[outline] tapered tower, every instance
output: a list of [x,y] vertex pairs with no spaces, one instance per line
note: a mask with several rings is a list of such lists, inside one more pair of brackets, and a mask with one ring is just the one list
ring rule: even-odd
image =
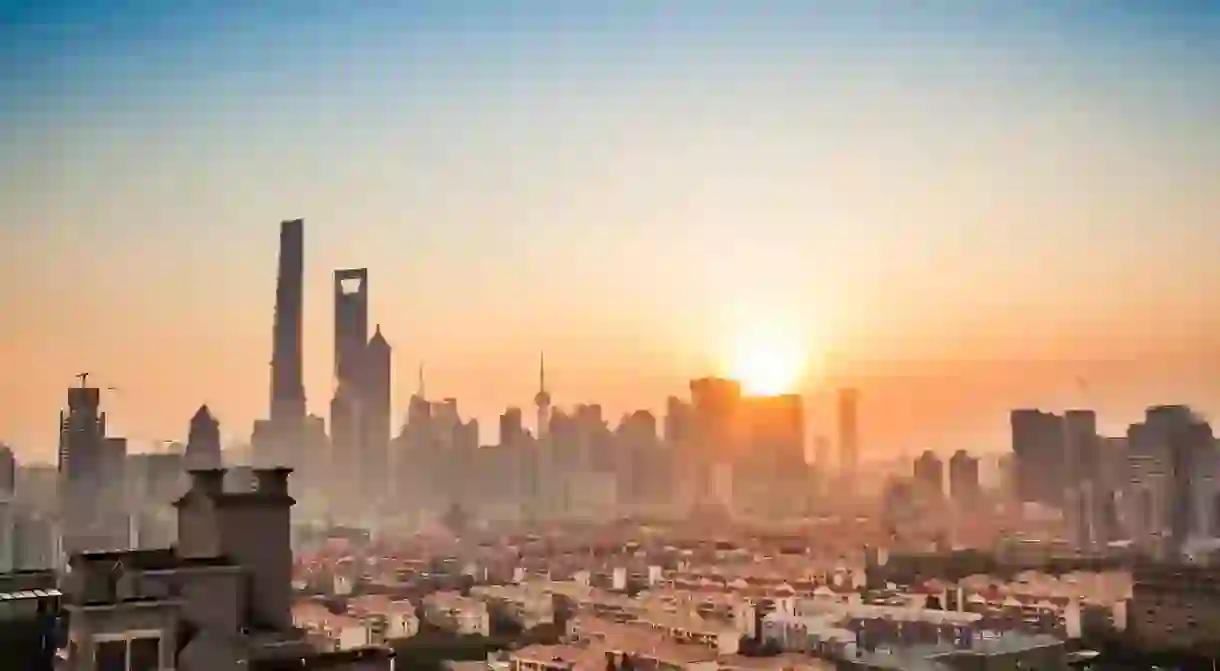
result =
[[273,422],[304,421],[306,402],[303,384],[303,261],[304,247],[302,218],[281,222],[280,247],[273,331],[273,352],[271,365],[270,418]]
[[539,390],[535,396],[535,401],[537,416],[537,436],[540,441],[548,437],[551,408],[551,397],[547,389],[545,377],[545,361],[544,354],[540,352],[539,369]]

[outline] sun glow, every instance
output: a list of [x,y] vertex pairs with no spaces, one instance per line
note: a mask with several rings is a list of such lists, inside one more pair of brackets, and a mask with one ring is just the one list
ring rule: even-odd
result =
[[794,334],[787,334],[775,329],[754,328],[738,337],[731,349],[727,364],[727,373],[733,379],[741,383],[743,392],[750,395],[768,396],[795,392],[807,372],[809,361],[808,351]]

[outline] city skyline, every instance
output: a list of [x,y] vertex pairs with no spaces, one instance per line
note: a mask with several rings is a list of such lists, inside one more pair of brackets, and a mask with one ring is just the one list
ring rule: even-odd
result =
[[[323,416],[332,393],[330,274],[338,267],[369,267],[373,287],[370,312],[395,350],[394,429],[424,360],[432,397],[456,396],[493,443],[496,415],[509,405],[530,411],[540,349],[556,404],[603,402],[610,418],[641,407],[657,412],[694,377],[729,373],[737,342],[759,327],[826,367],[797,386],[814,400],[810,432],[834,436],[829,397],[841,383],[862,389],[861,456],[1002,447],[1008,408],[1089,406],[1118,424],[1135,418],[1152,398],[1219,408],[1215,298],[1198,289],[1218,280],[1207,216],[1220,208],[1205,179],[1220,169],[1220,137],[1209,122],[1220,108],[1215,46],[1205,39],[1218,13],[1170,3],[1162,11],[980,12],[967,18],[943,9],[891,19],[825,2],[817,12],[767,2],[747,20],[723,2],[704,12],[629,2],[619,10],[548,13],[544,2],[476,13],[417,2],[414,11],[361,13],[337,29],[324,9],[287,18],[276,9],[224,11],[201,23],[190,12],[103,21],[86,5],[4,22],[1,33],[20,74],[3,58],[0,123],[17,131],[15,149],[0,160],[0,278],[6,285],[3,313],[22,317],[3,331],[0,435],[26,459],[53,459],[56,412],[75,373],[93,371],[98,386],[120,388],[105,401],[117,432],[137,440],[182,439],[194,409],[207,402],[229,437],[247,438],[252,421],[265,415],[277,220],[303,216],[310,232],[305,274],[305,385],[309,411]],[[160,39],[139,39],[156,24]]]

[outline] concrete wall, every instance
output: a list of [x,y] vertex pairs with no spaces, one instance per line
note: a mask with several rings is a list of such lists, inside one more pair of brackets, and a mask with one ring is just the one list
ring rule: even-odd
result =
[[242,624],[242,618],[247,597],[247,588],[249,577],[242,569],[234,567],[180,568],[177,575],[185,602],[181,616],[201,628],[224,635],[237,633]]
[[178,632],[178,604],[165,602],[123,604],[97,607],[69,607],[69,639],[71,648],[68,671],[91,671],[96,641],[99,637],[125,636],[157,632],[162,642],[160,663],[162,668],[174,668],[174,650]]

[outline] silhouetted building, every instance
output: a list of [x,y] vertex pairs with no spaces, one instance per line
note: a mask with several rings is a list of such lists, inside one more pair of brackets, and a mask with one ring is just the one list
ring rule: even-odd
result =
[[671,450],[681,451],[681,447],[689,440],[692,429],[692,409],[690,404],[677,397],[670,396],[667,401],[662,439]]
[[980,485],[979,460],[963,450],[958,450],[951,457],[949,463],[949,489],[951,499],[963,505],[971,505],[978,501],[981,491]]
[[545,362],[544,355],[540,354],[539,363],[539,388],[534,399],[536,410],[536,437],[541,441],[547,438],[551,419],[552,399],[546,384],[545,373]]
[[852,388],[839,389],[838,400],[838,435],[840,451],[840,472],[848,482],[853,482],[857,473],[859,456],[859,437],[858,416],[859,392]]
[[779,516],[791,511],[794,500],[803,496],[808,484],[808,471],[805,459],[805,429],[803,400],[797,393],[772,396],[753,396],[743,398],[740,411],[742,440],[746,445],[735,461],[734,486],[737,507],[756,507],[759,511]]
[[359,387],[361,399],[360,408],[361,436],[359,462],[363,470],[360,483],[362,492],[378,500],[387,493],[389,465],[389,445],[391,430],[391,403],[392,349],[377,326],[373,336],[367,344],[361,366]]
[[335,348],[335,378],[337,389],[331,408],[331,445],[335,463],[346,462],[339,487],[345,497],[358,492],[364,507],[379,507],[389,489],[391,414],[391,348],[378,327],[372,338],[368,337],[369,282],[367,268],[338,270],[334,272]]
[[11,496],[14,494],[16,487],[17,464],[13,450],[6,445],[0,444],[0,498],[7,494]]
[[273,329],[269,418],[255,422],[252,438],[252,462],[261,466],[304,466],[300,451],[305,442],[305,425],[306,403],[303,382],[303,309],[304,221],[299,219],[281,222],[279,256]]
[[638,410],[624,417],[613,434],[614,444],[610,449],[615,458],[613,463],[614,475],[617,480],[617,499],[622,506],[634,506],[655,504],[665,497],[669,488],[669,477],[672,467],[668,459],[669,451],[662,448],[658,437],[657,418],[648,411]]
[[1100,451],[1101,441],[1097,431],[1097,419],[1094,410],[1066,410],[1063,416],[1062,424],[1063,428],[1064,468],[1064,486],[1069,488],[1086,481],[1095,482],[1100,478]]
[[361,400],[355,383],[348,381],[341,381],[330,404],[331,452],[332,473],[327,487],[333,505],[355,493],[360,474],[359,465],[355,457],[357,448],[362,444],[361,431]]
[[500,416],[499,423],[499,444],[502,446],[516,446],[521,442],[525,435],[522,412],[520,408],[510,407],[505,410]]
[[341,269],[334,272],[334,373],[337,383],[352,382],[358,386],[362,371],[364,357],[368,342],[368,309],[369,297],[367,268],[354,269]]
[[1144,423],[1132,424],[1127,431],[1131,478],[1129,515],[1137,544],[1161,557],[1170,558],[1178,554],[1191,536],[1206,536],[1214,534],[1218,525],[1214,515],[1218,491],[1216,477],[1218,463],[1215,440],[1211,427],[1186,406],[1153,406],[1147,410]]
[[190,421],[188,440],[185,451],[185,462],[187,470],[221,467],[222,461],[220,439],[219,422],[215,419],[206,405],[202,405],[197,411]]
[[731,473],[732,464],[741,448],[739,417],[742,395],[740,383],[732,380],[720,378],[703,378],[690,381],[692,413],[690,440],[686,444],[686,453],[679,456],[684,468],[688,470],[690,483],[684,488],[689,491],[687,497],[693,505],[728,505],[728,501],[722,501],[725,487],[716,485],[717,481],[725,482],[725,473]]
[[938,497],[943,496],[944,463],[932,450],[924,451],[914,462],[913,473],[915,481],[923,493]]
[[1065,475],[1066,466],[1064,421],[1060,416],[1034,409],[1018,409],[1011,412],[1012,449],[1014,457],[1016,496],[1022,502],[1034,502],[1057,507],[1062,507],[1067,479]]
[[274,422],[298,422],[305,418],[306,404],[303,382],[303,302],[304,222],[300,219],[281,222],[279,262],[276,289],[276,300],[274,316],[270,411],[270,419]]
[[128,526],[125,508],[125,489],[126,439],[106,436],[106,414],[100,411],[100,389],[81,386],[68,389],[68,412],[60,414],[59,465],[59,479],[60,511],[63,522],[63,546],[66,553],[90,549],[128,548]]

